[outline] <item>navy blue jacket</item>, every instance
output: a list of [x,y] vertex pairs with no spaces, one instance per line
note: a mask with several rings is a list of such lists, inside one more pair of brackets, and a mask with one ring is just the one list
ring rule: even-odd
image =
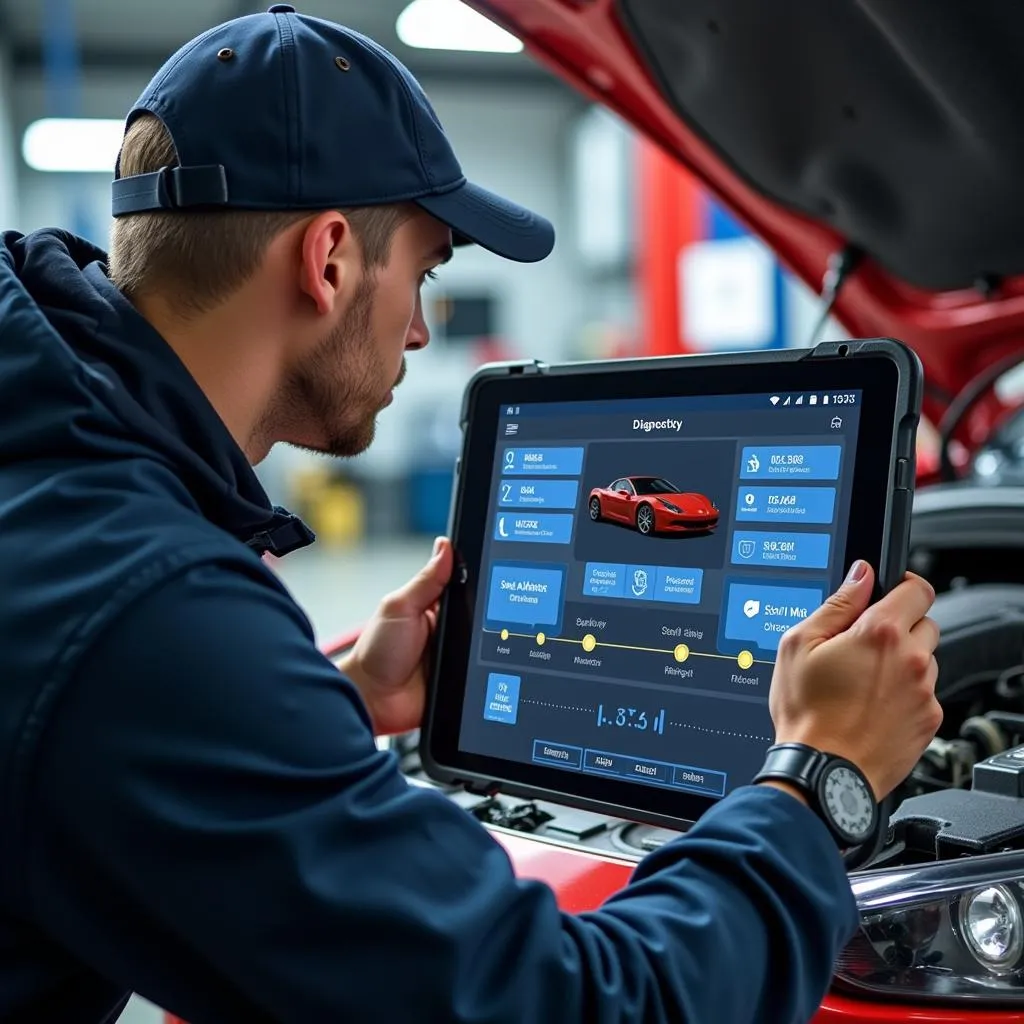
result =
[[844,867],[824,826],[802,804],[774,789],[747,787],[720,803],[688,835],[645,859],[627,888],[594,913],[562,914],[548,886],[515,879],[505,853],[476,821],[439,793],[407,785],[391,753],[377,751],[360,694],[316,648],[308,621],[260,557],[267,550],[282,554],[312,539],[300,521],[271,506],[244,456],[178,358],[105,277],[103,253],[65,233],[2,236],[0,272],[0,1020],[14,1022],[97,1022],[113,1019],[132,990],[197,1024],[428,1022],[559,1024],[794,1022],[810,1018],[826,989],[834,956],[857,924]]

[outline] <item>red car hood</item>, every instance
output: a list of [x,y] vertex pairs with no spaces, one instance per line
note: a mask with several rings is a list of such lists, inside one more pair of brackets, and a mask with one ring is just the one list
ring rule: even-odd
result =
[[696,509],[711,509],[711,502],[705,495],[693,492],[676,492],[678,493],[652,495],[652,499],[663,500],[676,504],[685,509],[688,505],[691,510]]
[[1001,0],[828,0],[466,0],[523,39],[530,52],[596,101],[609,106],[680,160],[801,278],[818,291],[830,256],[852,242],[864,255],[834,309],[852,335],[897,337],[916,347],[930,379],[925,412],[937,420],[951,396],[980,371],[1021,346],[1024,312],[1024,70],[1016,42],[1024,37],[1024,7]]

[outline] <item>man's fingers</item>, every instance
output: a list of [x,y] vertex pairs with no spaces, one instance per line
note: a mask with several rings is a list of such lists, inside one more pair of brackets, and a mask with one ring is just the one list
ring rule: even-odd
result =
[[903,631],[910,631],[920,620],[925,617],[935,600],[935,591],[929,583],[916,574],[908,573],[904,581],[881,599],[872,610],[872,615],[882,619],[891,620]]
[[838,635],[850,627],[867,608],[871,598],[874,576],[872,568],[863,562],[857,562],[852,567],[843,585],[797,628],[806,640],[826,640]]
[[910,632],[911,639],[916,645],[930,653],[934,653],[940,640],[940,630],[938,624],[930,618],[926,617],[918,621],[913,627]]
[[413,579],[385,599],[383,609],[388,617],[396,617],[407,614],[421,614],[436,605],[450,579],[454,562],[451,544],[446,538],[438,538],[435,542],[434,550],[430,560]]

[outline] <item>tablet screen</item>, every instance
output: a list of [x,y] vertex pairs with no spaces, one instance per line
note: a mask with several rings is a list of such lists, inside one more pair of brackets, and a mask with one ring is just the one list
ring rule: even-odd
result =
[[768,709],[769,684],[781,636],[816,609],[842,579],[862,397],[860,389],[513,405],[500,408],[473,622],[473,636],[457,747],[463,752],[717,799],[749,781],[762,765],[773,731]]

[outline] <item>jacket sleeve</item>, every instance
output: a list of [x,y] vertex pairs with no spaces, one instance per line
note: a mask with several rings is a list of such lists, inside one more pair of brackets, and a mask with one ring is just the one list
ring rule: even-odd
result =
[[824,826],[798,801],[772,788],[748,787],[727,798],[688,834],[643,861],[630,884],[599,910],[574,916],[560,912],[548,886],[515,878],[505,852],[475,820],[441,793],[407,784],[390,753],[377,750],[359,694],[315,648],[308,625],[287,595],[238,571],[213,565],[194,568],[140,600],[102,635],[54,711],[37,754],[29,801],[30,916],[36,925],[94,970],[193,1022],[464,1022],[468,1024],[570,1024],[795,1022],[811,1018],[827,988],[834,956],[856,926],[855,908],[840,858]]

